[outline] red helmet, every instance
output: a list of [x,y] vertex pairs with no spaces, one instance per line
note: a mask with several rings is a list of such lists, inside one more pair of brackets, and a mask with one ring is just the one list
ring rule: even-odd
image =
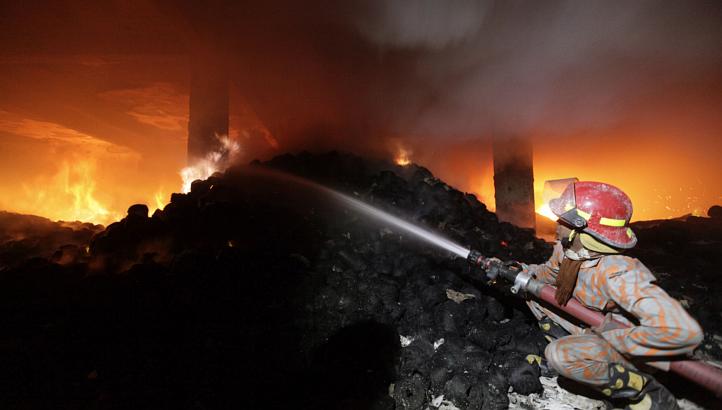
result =
[[561,222],[574,228],[589,234],[602,242],[615,248],[626,249],[634,247],[637,242],[636,236],[629,225],[633,210],[630,198],[618,188],[608,184],[597,182],[582,181],[569,184],[559,198],[551,200],[549,204],[553,213],[558,216]]

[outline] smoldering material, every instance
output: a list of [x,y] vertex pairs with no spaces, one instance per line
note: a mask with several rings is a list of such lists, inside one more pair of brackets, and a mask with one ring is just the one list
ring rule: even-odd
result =
[[[517,299],[497,299],[478,290],[467,262],[396,227],[378,223],[309,187],[232,168],[205,181],[193,182],[190,193],[173,195],[169,204],[148,218],[146,206],[132,206],[127,216],[94,237],[87,253],[61,268],[45,262],[26,263],[9,273],[1,291],[9,304],[41,298],[44,290],[26,284],[48,271],[59,296],[71,288],[82,289],[70,302],[60,296],[39,304],[52,322],[64,323],[53,334],[75,334],[71,337],[52,338],[52,343],[83,343],[83,349],[59,356],[31,355],[34,365],[12,367],[22,375],[28,369],[62,369],[63,380],[40,376],[27,387],[40,392],[52,387],[43,382],[74,383],[67,373],[76,365],[93,367],[81,377],[95,370],[99,382],[80,383],[78,389],[91,394],[96,387],[110,390],[108,401],[115,403],[140,391],[151,390],[160,402],[182,404],[192,400],[211,407],[216,399],[277,408],[334,408],[350,403],[383,409],[421,409],[440,394],[462,407],[506,408],[508,386],[525,393],[540,390],[533,372],[522,371],[527,353],[541,354],[544,340]],[[469,244],[499,257],[513,253],[541,263],[549,246],[526,231],[501,223],[476,199],[451,188],[419,166],[400,167],[331,152],[325,155],[287,155],[253,167],[269,167],[299,175],[353,195],[384,211],[407,215],[414,223],[434,229],[455,242]],[[10,309],[15,315],[12,324],[35,317],[37,309]],[[129,374],[157,382],[141,385],[111,382]],[[16,335],[17,327],[7,326],[1,331]],[[236,394],[242,390],[255,391],[253,397]],[[41,350],[50,339],[34,342]],[[8,391],[20,387],[9,383]]]

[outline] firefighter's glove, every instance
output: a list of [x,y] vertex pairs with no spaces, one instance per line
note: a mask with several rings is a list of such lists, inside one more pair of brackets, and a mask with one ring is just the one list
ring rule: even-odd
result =
[[495,257],[488,257],[490,258],[485,258],[481,266],[484,270],[488,270],[493,268],[501,266],[505,263],[499,259]]
[[504,262],[499,259],[494,257],[485,258],[480,265],[481,268],[484,272],[484,281],[488,284],[494,283],[499,275],[499,271],[503,268]]

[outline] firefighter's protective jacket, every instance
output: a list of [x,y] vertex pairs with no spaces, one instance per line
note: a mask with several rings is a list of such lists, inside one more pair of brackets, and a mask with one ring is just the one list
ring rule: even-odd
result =
[[[654,283],[656,278],[638,259],[618,254],[610,254],[587,260],[581,265],[573,297],[582,304],[592,309],[600,311],[609,311],[612,306],[616,306],[633,317],[630,328],[608,330],[601,336],[620,353],[626,356],[671,356],[689,353],[702,342],[703,336],[701,327],[686,311],[679,302]],[[526,265],[525,268],[534,276],[545,283],[554,284],[565,252],[558,241],[552,256],[546,263],[538,265]],[[622,315],[615,315],[615,319],[620,319]]]

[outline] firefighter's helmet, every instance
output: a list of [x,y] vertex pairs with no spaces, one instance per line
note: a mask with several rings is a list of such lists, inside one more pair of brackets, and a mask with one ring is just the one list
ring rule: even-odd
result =
[[636,236],[629,225],[633,210],[630,198],[617,187],[605,183],[585,181],[570,183],[559,198],[551,200],[549,204],[553,213],[558,216],[561,222],[579,231],[587,233],[607,245],[620,249],[628,249],[634,247],[637,242]]

